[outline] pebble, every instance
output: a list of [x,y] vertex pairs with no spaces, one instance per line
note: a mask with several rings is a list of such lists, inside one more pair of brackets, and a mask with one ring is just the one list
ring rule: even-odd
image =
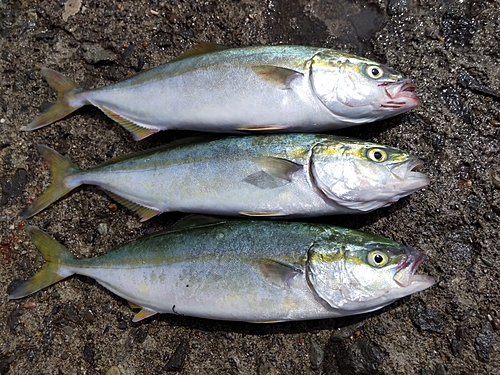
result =
[[441,316],[435,311],[422,304],[420,304],[411,310],[410,314],[410,318],[413,324],[421,331],[429,331],[442,334],[444,332],[443,325],[443,321]]
[[100,235],[105,236],[108,232],[108,225],[105,223],[99,223],[97,229]]
[[311,367],[314,371],[319,369],[324,358],[324,351],[322,347],[312,339],[311,338],[311,343],[309,353]]
[[478,335],[475,340],[474,344],[476,351],[478,359],[483,362],[489,362],[490,358],[490,353],[492,345],[493,335],[493,328],[490,322],[486,322],[482,330]]
[[186,341],[182,341],[177,347],[174,353],[171,357],[167,363],[165,367],[165,371],[170,372],[175,372],[181,370],[182,367],[184,363],[185,358],[187,354],[188,344]]

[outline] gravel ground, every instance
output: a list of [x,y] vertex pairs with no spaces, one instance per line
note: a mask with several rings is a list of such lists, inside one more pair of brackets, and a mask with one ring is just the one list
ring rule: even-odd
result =
[[[0,188],[0,282],[5,292],[0,307],[0,372],[4,374],[153,374],[171,371],[206,374],[500,374],[500,338],[499,257],[500,190],[495,187],[492,173],[500,178],[499,146],[500,134],[500,68],[500,1],[399,0],[373,1],[239,0],[224,2],[194,0],[106,1],[26,1],[2,0],[0,4],[0,80]],[[34,147],[38,142],[54,147],[82,167],[89,167],[115,156],[158,145],[187,134],[167,131],[139,142],[95,108],[86,107],[51,126],[29,133],[20,131],[56,96],[39,75],[40,66],[55,68],[86,87],[102,86],[165,62],[203,41],[234,46],[257,44],[301,44],[332,47],[384,62],[413,77],[423,103],[410,114],[341,132],[401,148],[426,160],[423,170],[432,178],[430,186],[388,208],[365,215],[323,218],[319,221],[367,230],[419,248],[429,256],[420,271],[436,277],[436,286],[374,313],[344,319],[263,325],[219,322],[160,314],[139,323],[131,323],[133,313],[126,303],[86,277],[74,277],[20,301],[7,301],[7,290],[13,281],[31,276],[42,264],[41,256],[29,240],[17,213],[50,183],[49,171]],[[117,244],[166,227],[182,215],[164,214],[144,223],[97,188],[87,186],[78,189],[28,222],[44,229],[82,258],[104,253]]]

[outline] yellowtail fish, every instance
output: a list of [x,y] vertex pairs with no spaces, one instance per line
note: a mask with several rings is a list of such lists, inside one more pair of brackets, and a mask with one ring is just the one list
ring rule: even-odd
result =
[[433,277],[414,274],[425,256],[419,251],[373,234],[321,224],[251,221],[219,221],[195,217],[188,220],[196,220],[173,229],[121,245],[103,256],[87,259],[77,259],[63,246],[35,227],[27,227],[32,240],[41,252],[47,262],[38,273],[11,293],[9,299],[22,298],[74,274],[84,275],[93,278],[104,287],[142,309],[132,320],[138,321],[158,313],[171,313],[212,319],[257,322],[274,322],[331,318],[363,313],[376,310],[400,298],[423,290],[434,284]]
[[423,163],[417,158],[394,148],[351,138],[327,135],[305,134],[264,135],[215,139],[200,138],[180,141],[164,147],[113,159],[85,171],[78,168],[70,161],[49,147],[39,145],[38,149],[50,166],[53,181],[49,188],[21,213],[22,218],[30,218],[81,184],[97,185],[108,192],[114,199],[140,214],[144,221],[162,212],[171,211],[218,215],[271,216],[302,217],[324,215],[367,212],[393,203],[428,184],[428,176],[414,170]]
[[413,92],[415,87],[411,81],[388,67],[370,60],[331,49],[301,46],[259,46],[232,49],[212,44],[204,44],[168,63],[108,86],[91,90],[85,90],[61,74],[51,69],[43,68],[41,72],[50,85],[58,91],[58,100],[52,107],[29,124],[24,130],[38,129],[62,118],[84,105],[94,105],[131,132],[137,141],[161,130],[182,129],[209,132],[316,132],[350,126],[383,119],[408,111],[419,104],[419,99]]

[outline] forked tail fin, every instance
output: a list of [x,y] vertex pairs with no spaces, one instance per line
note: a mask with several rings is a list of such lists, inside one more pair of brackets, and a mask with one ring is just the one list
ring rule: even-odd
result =
[[54,150],[44,145],[38,145],[37,148],[40,153],[48,163],[50,168],[53,180],[51,184],[44,193],[35,199],[32,204],[21,211],[20,215],[24,220],[38,213],[75,188],[76,186],[67,187],[65,183],[68,177],[80,171],[80,170],[77,166]]
[[81,106],[75,106],[70,104],[70,97],[77,92],[82,91],[82,88],[77,84],[57,71],[47,68],[42,68],[41,73],[51,87],[57,91],[58,95],[57,101],[47,110],[35,119],[22,130],[30,131],[41,128],[63,118],[80,107]]
[[63,279],[73,274],[73,272],[65,271],[63,266],[68,262],[75,261],[77,258],[72,255],[66,248],[38,228],[33,226],[27,226],[26,228],[30,236],[32,241],[42,254],[46,262],[40,270],[28,280],[14,290],[8,297],[10,299],[18,299],[30,295]]

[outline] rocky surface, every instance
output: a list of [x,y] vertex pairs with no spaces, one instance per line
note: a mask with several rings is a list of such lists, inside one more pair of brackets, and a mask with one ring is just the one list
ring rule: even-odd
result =
[[[24,1],[4,0],[0,2],[0,189],[0,284],[5,292],[0,307],[0,374],[154,374],[158,373],[303,374],[500,374],[500,287],[500,184],[498,180],[500,129],[500,1],[392,0],[339,1],[313,0],[241,0],[222,2],[205,0],[131,1]],[[51,179],[46,166],[34,148],[39,142],[56,148],[84,169],[116,156],[162,144],[186,133],[164,132],[139,142],[95,108],[86,107],[51,126],[30,133],[19,131],[56,97],[38,73],[42,65],[57,69],[88,88],[105,85],[165,62],[201,42],[214,42],[232,46],[259,44],[303,44],[332,47],[382,61],[413,77],[423,102],[415,111],[389,120],[340,132],[394,146],[422,157],[432,185],[392,206],[364,216],[322,218],[318,220],[368,230],[421,249],[429,256],[420,270],[437,278],[435,287],[373,313],[344,319],[265,325],[219,322],[160,314],[139,323],[131,323],[132,311],[126,303],[86,277],[74,277],[20,301],[7,301],[7,289],[36,272],[43,260],[29,240],[17,213],[46,187]],[[117,244],[166,227],[182,215],[165,213],[144,223],[97,188],[82,187],[31,220],[83,258],[102,254]]]

